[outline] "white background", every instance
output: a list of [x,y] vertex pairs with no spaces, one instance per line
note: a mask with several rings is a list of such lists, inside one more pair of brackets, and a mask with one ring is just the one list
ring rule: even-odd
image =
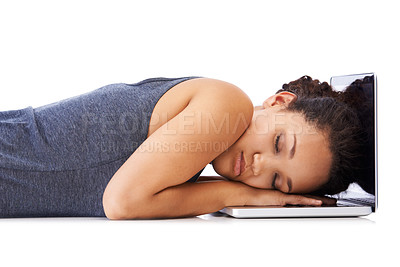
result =
[[376,72],[379,84],[379,208],[377,213],[367,217],[347,219],[239,220],[208,215],[190,219],[111,222],[105,219],[82,218],[72,219],[0,219],[0,251],[1,266],[106,266],[127,266],[133,264],[151,266],[156,264],[193,265],[225,265],[273,266],[278,265],[345,266],[356,265],[372,266],[385,261],[392,266],[399,262],[396,254],[399,235],[397,214],[399,205],[395,198],[400,187],[398,169],[398,136],[399,58],[398,6],[392,1],[208,1],[98,1],[2,1],[0,7],[0,110],[37,106],[89,91],[110,83],[119,82],[133,83],[151,77],[178,77],[194,75],[220,79],[233,83],[243,89],[257,105],[287,82],[306,74],[321,80],[328,80],[333,75]]

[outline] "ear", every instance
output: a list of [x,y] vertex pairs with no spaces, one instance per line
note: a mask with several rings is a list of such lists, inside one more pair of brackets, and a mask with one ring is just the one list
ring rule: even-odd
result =
[[297,99],[297,95],[294,94],[290,92],[284,91],[285,92],[281,92],[270,97],[263,102],[263,107],[266,108],[276,106],[283,106],[287,107],[291,102],[295,102]]

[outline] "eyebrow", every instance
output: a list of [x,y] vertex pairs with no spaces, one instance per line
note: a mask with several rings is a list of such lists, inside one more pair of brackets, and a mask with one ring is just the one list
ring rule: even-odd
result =
[[293,138],[294,136],[294,142],[292,147],[290,151],[289,158],[290,159],[292,159],[295,153],[296,147],[296,136],[294,133]]
[[[290,151],[289,158],[290,159],[292,159],[294,156],[296,148],[296,144],[297,138],[296,140],[296,136],[294,133],[293,138],[294,136],[294,142],[292,147]],[[292,189],[292,181],[290,177],[287,177],[288,193],[290,193]]]

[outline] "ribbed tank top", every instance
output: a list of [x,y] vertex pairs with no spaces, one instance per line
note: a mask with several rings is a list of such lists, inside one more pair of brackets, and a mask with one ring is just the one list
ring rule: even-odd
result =
[[[147,137],[150,120],[154,108],[159,99],[172,87],[182,82],[196,77],[185,77],[183,78],[152,78],[133,84],[118,83],[105,86],[90,92],[36,108],[28,107],[23,109],[7,111],[0,111],[0,217],[53,217],[57,216],[98,217],[105,217],[102,202],[102,195],[110,179],[119,168]],[[201,170],[187,182],[195,182],[202,170]]]

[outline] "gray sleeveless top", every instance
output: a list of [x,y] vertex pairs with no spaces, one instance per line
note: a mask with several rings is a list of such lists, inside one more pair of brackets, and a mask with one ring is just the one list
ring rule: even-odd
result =
[[[108,182],[119,168],[147,137],[151,114],[156,104],[163,94],[179,83],[197,77],[186,77],[184,78],[154,78],[145,80],[135,84],[127,84],[121,83],[108,85],[87,93],[37,108],[28,107],[24,109],[0,112],[0,217],[82,216],[105,216],[102,205],[102,196]],[[187,182],[195,182],[202,170],[201,170]]]

